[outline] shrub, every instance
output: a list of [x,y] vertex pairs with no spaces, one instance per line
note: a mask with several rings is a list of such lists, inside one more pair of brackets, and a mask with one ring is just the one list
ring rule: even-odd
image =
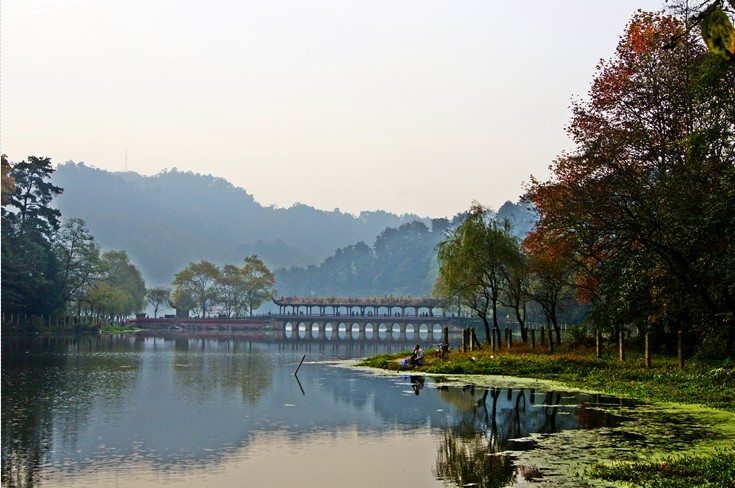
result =
[[588,332],[588,325],[583,323],[571,327],[567,332],[567,342],[569,346],[574,348],[594,346],[594,339]]

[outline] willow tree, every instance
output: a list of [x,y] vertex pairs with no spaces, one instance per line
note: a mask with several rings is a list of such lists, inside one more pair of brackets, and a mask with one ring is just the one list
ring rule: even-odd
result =
[[526,312],[528,302],[532,300],[531,289],[531,276],[528,257],[523,251],[520,245],[516,244],[513,253],[509,254],[509,258],[504,269],[506,285],[501,296],[501,302],[503,306],[510,308],[514,311],[520,330],[523,343],[528,341],[528,333],[526,325]]
[[474,311],[483,322],[488,343],[491,341],[492,333],[488,315],[492,316],[494,332],[499,336],[498,309],[502,293],[507,285],[508,267],[516,254],[517,245],[511,233],[511,224],[506,220],[500,223],[495,220],[489,210],[478,203],[474,203],[462,223],[448,235],[447,239],[438,244],[439,275],[434,289],[435,295],[447,298],[459,297],[461,303]]

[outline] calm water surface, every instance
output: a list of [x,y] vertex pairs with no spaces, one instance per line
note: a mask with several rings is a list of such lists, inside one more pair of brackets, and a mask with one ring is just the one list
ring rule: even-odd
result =
[[[157,486],[262,487],[349,487],[462,486],[469,483],[484,487],[542,484],[587,486],[590,482],[578,477],[574,463],[584,459],[624,459],[639,456],[642,450],[675,447],[713,435],[705,426],[690,417],[601,396],[508,386],[478,387],[459,383],[442,384],[423,376],[383,375],[347,368],[335,361],[409,349],[418,341],[429,346],[440,338],[422,335],[402,341],[391,338],[365,340],[348,337],[320,339],[294,334],[275,333],[4,339],[2,345],[2,486],[79,487],[148,487]],[[303,356],[307,355],[297,377],[293,374]],[[648,427],[640,428],[642,415]]]

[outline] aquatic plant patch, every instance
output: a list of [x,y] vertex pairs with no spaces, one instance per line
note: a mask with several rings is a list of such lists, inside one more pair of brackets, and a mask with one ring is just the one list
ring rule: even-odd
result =
[[690,455],[672,456],[659,461],[623,462],[618,462],[608,465],[601,463],[596,463],[586,470],[585,475],[609,481],[629,483],[635,486],[650,487],[726,487],[735,486],[735,446],[727,450],[719,450],[713,455],[694,456]]
[[[436,374],[463,374],[504,375],[525,378],[533,378],[556,381],[575,388],[652,401],[697,404],[712,408],[735,412],[735,369],[701,361],[689,361],[683,369],[678,369],[676,358],[664,357],[655,357],[653,367],[645,368],[641,360],[633,355],[624,363],[612,357],[598,358],[588,350],[556,352],[558,353],[534,352],[520,349],[512,351],[491,351],[486,349],[470,352],[452,351],[447,359],[428,357],[425,365],[416,370]],[[375,356],[365,360],[361,365],[395,371],[405,371],[412,368],[403,366],[399,360],[410,355],[409,351],[401,353]]]

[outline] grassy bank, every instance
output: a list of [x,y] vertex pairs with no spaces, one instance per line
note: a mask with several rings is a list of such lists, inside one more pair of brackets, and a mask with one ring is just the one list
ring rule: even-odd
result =
[[134,326],[117,324],[107,324],[102,326],[99,330],[100,334],[111,335],[118,334],[131,333],[143,330]]
[[[402,367],[402,361],[410,352],[388,355],[378,355],[363,361],[361,365],[395,371],[416,371],[438,374],[453,374],[503,375],[554,381],[572,388],[655,402],[671,402],[703,406],[735,413],[735,370],[731,361],[716,363],[691,360],[680,370],[676,358],[653,356],[651,368],[645,368],[641,354],[630,352],[622,363],[613,355],[597,358],[592,350],[561,350],[553,354],[541,350],[532,351],[525,345],[510,351],[505,350],[496,352],[485,349],[471,352],[452,351],[447,359],[436,359],[430,350],[425,365],[419,368]],[[666,487],[702,486],[713,487],[735,486],[735,445],[725,450],[699,456],[673,456],[658,462],[643,461],[608,464],[598,463],[588,468],[585,474],[590,477],[637,486]]]
[[[735,412],[735,370],[730,362],[718,363],[707,363],[689,360],[683,369],[678,369],[676,358],[664,357],[653,357],[651,368],[645,369],[640,354],[629,353],[626,361],[622,363],[612,356],[597,358],[592,350],[559,351],[553,354],[521,346],[510,352],[506,350],[495,352],[487,349],[471,352],[452,351],[447,359],[437,359],[431,350],[427,355],[426,365],[415,370],[435,374],[462,374],[503,375],[556,381],[570,387],[650,401],[698,404],[712,408]],[[366,359],[362,365],[396,371],[404,371],[412,368],[402,366],[400,360],[408,356],[409,352],[388,355],[379,355]]]
[[609,465],[597,463],[587,470],[585,474],[591,477],[636,486],[681,488],[700,487],[730,487],[735,486],[735,447],[727,450],[721,450],[714,454],[697,456],[677,456],[654,462],[640,462],[634,463],[620,462]]

